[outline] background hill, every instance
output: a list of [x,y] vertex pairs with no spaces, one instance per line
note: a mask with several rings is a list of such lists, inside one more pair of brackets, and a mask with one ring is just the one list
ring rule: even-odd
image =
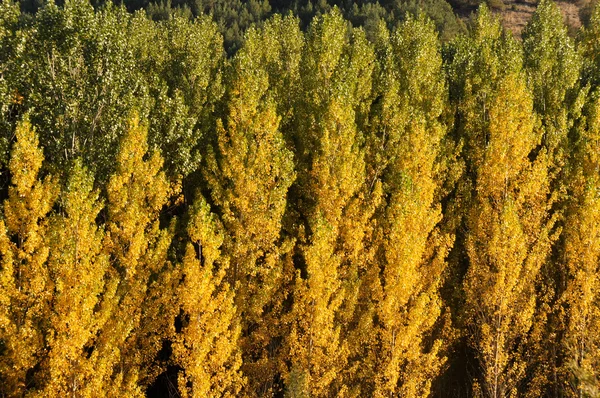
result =
[[[420,9],[434,21],[443,41],[448,41],[457,34],[465,31],[465,24],[481,3],[486,2],[493,12],[501,15],[504,26],[518,36],[536,9],[539,0],[383,0],[379,1],[363,0],[353,1],[345,0],[183,0],[121,0],[115,2],[124,4],[129,11],[145,10],[154,20],[169,19],[173,14],[196,16],[203,13],[212,15],[225,39],[225,46],[230,54],[235,52],[240,46],[246,29],[253,24],[263,22],[272,15],[277,13],[285,15],[289,13],[299,16],[305,29],[314,16],[325,14],[335,6],[339,8],[344,16],[355,26],[362,26],[366,29],[368,37],[373,34],[378,24],[383,20],[391,29],[404,20],[407,12],[415,15]],[[575,35],[578,28],[587,23],[596,0],[557,1],[571,35]],[[43,0],[21,0],[22,11],[33,13],[43,4]],[[101,6],[105,0],[91,0],[95,6]],[[57,5],[61,4],[64,0],[58,0]]]

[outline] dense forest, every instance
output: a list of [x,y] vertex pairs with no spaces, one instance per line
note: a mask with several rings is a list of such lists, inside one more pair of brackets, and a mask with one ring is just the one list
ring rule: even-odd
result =
[[227,40],[213,13],[166,9],[166,18],[153,18],[147,11],[77,0],[33,5],[2,0],[0,11],[0,397],[491,397],[599,397],[600,389],[600,5],[586,26],[572,38],[555,3],[542,0],[519,40],[504,29],[485,4],[450,37],[427,12],[409,12],[374,25],[352,20],[340,6],[304,20],[302,13],[274,14]]

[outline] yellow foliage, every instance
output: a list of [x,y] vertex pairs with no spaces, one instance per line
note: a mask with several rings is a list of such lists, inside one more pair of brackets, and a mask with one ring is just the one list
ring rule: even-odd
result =
[[[187,244],[182,266],[183,282],[177,293],[183,314],[183,325],[181,333],[176,334],[173,349],[176,363],[184,369],[179,376],[179,390],[183,397],[219,397],[236,396],[243,384],[239,369],[241,365],[241,357],[238,345],[240,326],[233,300],[233,292],[223,280],[228,267],[227,257],[221,255],[220,248],[223,242],[222,226],[219,225],[204,199],[200,197],[191,209],[188,231],[191,242]],[[194,247],[198,248],[198,256]]]
[[48,267],[50,275],[55,284],[55,288],[51,304],[50,326],[48,342],[48,382],[39,395],[46,397],[56,397],[71,396],[92,397],[103,388],[95,383],[97,368],[103,360],[93,353],[96,336],[111,315],[110,308],[103,303],[111,300],[117,282],[107,274],[109,267],[109,259],[102,246],[104,233],[96,224],[96,219],[103,206],[98,197],[99,193],[93,189],[93,179],[78,162],[72,171],[64,192],[61,196],[62,212],[52,217],[48,237],[50,252]]
[[596,396],[600,393],[600,340],[597,332],[600,328],[600,201],[598,197],[598,183],[600,179],[600,159],[598,152],[600,141],[600,97],[596,91],[589,98],[585,111],[585,121],[580,128],[573,164],[569,178],[571,198],[567,211],[564,230],[564,264],[566,268],[566,287],[560,300],[566,319],[565,335],[562,344],[564,359],[562,378],[562,383],[567,397]]
[[[524,377],[528,360],[526,353],[529,334],[532,330],[536,308],[536,283],[540,268],[548,258],[553,237],[550,232],[555,220],[549,215],[548,158],[542,149],[534,161],[528,157],[541,140],[532,111],[532,97],[518,68],[510,63],[520,62],[520,58],[512,55],[505,61],[509,64],[490,82],[494,87],[493,95],[486,98],[483,111],[465,108],[467,122],[477,120],[468,132],[471,145],[479,145],[478,150],[469,160],[476,176],[474,181],[475,196],[466,220],[468,230],[465,245],[469,260],[469,266],[464,284],[470,343],[476,352],[481,372],[478,385],[482,396],[496,397],[517,395],[517,387]],[[508,52],[513,44],[503,38],[498,38],[500,46],[504,46]],[[484,57],[485,41],[479,56]],[[499,62],[493,57],[489,62]],[[483,14],[478,18],[488,18]]]
[[171,242],[172,230],[159,228],[159,213],[168,200],[170,192],[169,185],[162,170],[162,159],[158,153],[150,154],[147,160],[147,128],[139,123],[137,117],[132,117],[128,130],[122,140],[116,163],[116,171],[111,177],[107,186],[108,204],[108,219],[103,247],[112,260],[110,273],[119,279],[117,290],[112,302],[106,304],[112,306],[112,314],[101,330],[96,347],[99,358],[106,363],[97,369],[96,378],[105,388],[106,394],[136,396],[142,394],[141,385],[146,384],[156,376],[158,369],[153,366],[156,354],[162,346],[163,342],[172,332],[175,307],[172,293],[176,281],[172,267],[167,258],[167,251]]
[[438,291],[441,284],[446,255],[453,239],[440,233],[441,209],[437,193],[442,183],[437,171],[442,167],[441,144],[447,129],[442,120],[442,111],[448,99],[437,36],[432,23],[422,17],[417,20],[410,18],[391,35],[383,27],[378,43],[381,67],[379,79],[381,98],[373,123],[373,131],[369,148],[374,179],[381,181],[385,200],[376,213],[376,231],[369,241],[376,253],[367,266],[372,269],[363,275],[363,305],[368,308],[362,316],[362,337],[353,342],[364,355],[357,365],[362,394],[381,397],[399,394],[403,396],[425,396],[429,394],[432,378],[439,374],[445,360],[440,350],[442,342],[436,339],[432,345],[429,340],[443,308]]
[[296,252],[300,255],[296,265],[300,270],[296,275],[293,291],[293,307],[288,317],[292,327],[286,343],[291,360],[285,379],[294,386],[287,389],[288,396],[323,396],[352,394],[349,381],[353,372],[348,362],[350,352],[347,340],[353,326],[352,322],[358,297],[359,269],[364,267],[365,258],[362,248],[369,231],[369,220],[375,206],[368,201],[372,197],[365,187],[366,168],[363,138],[357,124],[359,117],[365,110],[370,91],[374,59],[373,47],[366,41],[363,31],[349,30],[337,10],[323,17],[315,19],[309,31],[300,68],[302,75],[302,89],[298,99],[296,123],[293,127],[298,156],[297,211],[303,215],[296,225],[299,237]]
[[228,81],[227,119],[217,121],[217,146],[209,153],[205,174],[212,198],[221,216],[225,234],[223,248],[230,258],[227,281],[236,289],[235,299],[242,330],[241,344],[244,357],[244,372],[249,374],[249,391],[268,391],[273,383],[279,364],[273,349],[267,349],[283,332],[280,322],[282,301],[292,275],[287,257],[293,242],[281,233],[283,216],[286,208],[288,190],[295,178],[293,155],[288,148],[281,131],[277,103],[278,85],[285,82],[272,81],[272,73],[281,74],[281,66],[277,65],[280,54],[292,55],[283,52],[287,46],[294,45],[274,35],[283,28],[280,21],[273,21],[260,30],[251,29],[243,46],[233,59]]
[[47,243],[48,235],[48,215],[56,199],[58,192],[58,186],[55,180],[49,176],[41,180],[39,175],[44,157],[35,132],[29,121],[25,119],[16,128],[16,142],[13,148],[9,165],[12,181],[3,209],[3,218],[0,223],[0,339],[3,343],[5,352],[0,358],[0,373],[4,382],[3,390],[13,397],[23,395],[27,384],[41,383],[42,376],[37,373],[27,379],[27,374],[44,361],[47,338],[46,333],[50,325],[50,304],[55,286],[46,262],[50,251]]

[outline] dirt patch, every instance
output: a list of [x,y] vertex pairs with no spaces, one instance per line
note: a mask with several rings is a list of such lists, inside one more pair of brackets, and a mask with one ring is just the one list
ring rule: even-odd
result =
[[582,24],[580,17],[580,10],[587,5],[587,2],[574,3],[562,1],[557,2],[557,4],[560,8],[563,14],[566,25],[574,29],[579,29]]
[[[521,0],[519,1],[504,1],[504,5],[502,10],[498,9],[494,10],[501,18],[503,25],[519,39],[524,28],[537,8],[538,0]],[[587,6],[590,0],[580,0],[576,2],[564,1],[556,1],[563,15],[565,24],[567,25],[571,34],[573,34],[581,27],[582,23],[580,13],[581,9]]]
[[506,4],[505,10],[500,13],[502,20],[504,26],[515,34],[515,36],[520,37],[523,29],[526,25],[535,11],[537,6],[537,2],[523,1],[521,2],[514,2]]

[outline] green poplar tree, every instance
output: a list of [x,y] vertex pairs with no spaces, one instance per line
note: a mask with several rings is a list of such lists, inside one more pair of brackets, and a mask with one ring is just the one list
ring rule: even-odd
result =
[[0,136],[0,164],[5,168],[9,160],[10,142],[11,144],[10,135],[3,132],[8,132],[12,135],[14,129],[12,124],[12,120],[5,116],[10,114],[22,104],[23,98],[22,94],[10,84],[10,76],[20,70],[13,65],[18,61],[21,48],[15,44],[21,37],[21,32],[19,28],[19,22],[21,14],[19,4],[15,2],[7,0],[0,3],[0,54],[0,62],[2,66],[0,70],[3,77],[0,81],[0,116],[0,128],[3,133]]
[[112,170],[120,136],[127,125],[128,112],[131,107],[142,103],[144,98],[142,78],[130,47],[129,23],[132,17],[125,10],[109,5],[103,10],[96,12],[90,3],[84,0],[67,0],[62,7],[51,1],[38,11],[30,24],[24,25],[21,32],[21,48],[7,79],[12,90],[17,90],[23,98],[21,108],[29,111],[33,123],[40,128],[40,141],[44,147],[47,158],[47,168],[54,169],[57,175],[76,158],[82,158],[87,166],[94,168],[99,179],[105,181]]
[[291,15],[283,17],[276,13],[262,25],[257,35],[252,36],[254,41],[259,41],[264,49],[262,56],[262,66],[268,74],[269,90],[277,108],[277,113],[281,119],[279,125],[285,139],[289,139],[291,124],[295,114],[295,102],[301,86],[300,65],[305,38],[303,33],[300,29],[300,21],[295,17]]
[[222,70],[224,62],[223,39],[219,33],[217,25],[207,16],[200,16],[192,21],[179,15],[161,24],[154,23],[145,19],[133,21],[139,26],[133,39],[145,72],[149,75],[148,84],[149,94],[153,100],[149,112],[149,143],[151,148],[160,149],[165,161],[165,169],[171,177],[185,177],[199,168],[206,143],[210,138],[207,133],[213,129],[216,112],[225,90],[222,79]]
[[575,48],[573,41],[569,36],[559,7],[551,0],[542,0],[538,6],[530,21],[523,31],[523,49],[525,70],[528,76],[534,97],[534,109],[540,116],[544,128],[543,143],[552,159],[554,172],[559,172],[564,163],[568,132],[573,123],[570,113],[575,98],[574,93],[577,87],[581,66],[581,59]]
[[588,27],[582,29],[579,45],[583,59],[583,66],[582,77],[584,82],[588,82],[596,88],[600,84],[600,80],[598,72],[600,69],[600,4],[596,4],[593,10],[590,22]]

